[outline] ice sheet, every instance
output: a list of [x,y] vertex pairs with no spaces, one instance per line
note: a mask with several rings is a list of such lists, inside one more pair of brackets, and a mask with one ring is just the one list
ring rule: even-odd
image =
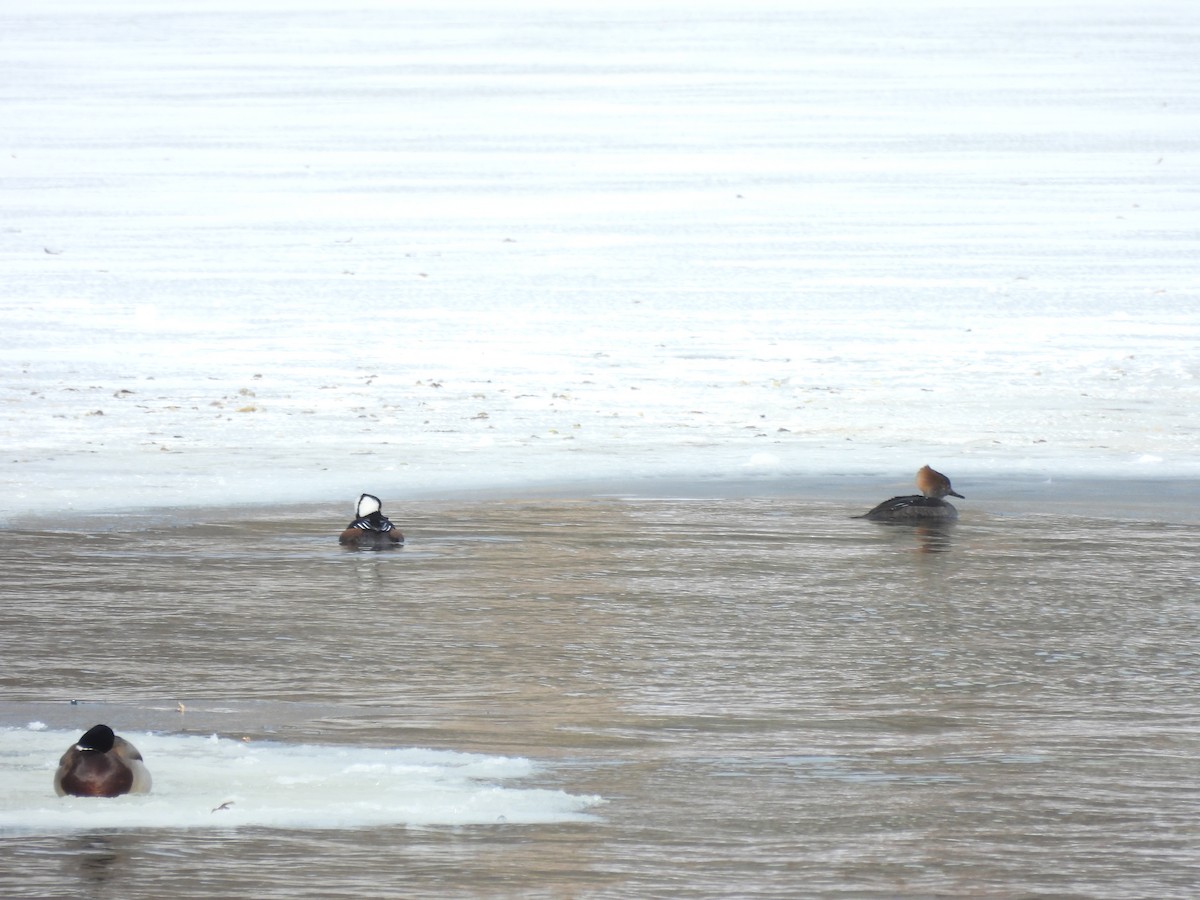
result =
[[51,787],[58,759],[80,734],[48,729],[35,721],[25,728],[0,728],[0,766],[4,770],[7,801],[0,815],[0,834],[48,833],[120,828],[232,828],[250,826],[285,828],[345,828],[389,826],[513,825],[588,820],[601,798],[521,785],[537,771],[528,759],[411,748],[379,748],[247,742],[209,736],[122,733],[141,751],[154,781],[150,794],[112,798],[58,798]]
[[1195,479],[1200,473],[1196,411],[1200,394],[1196,109],[1200,12],[1189,2],[1054,4],[568,4],[444,5],[281,3],[264,0],[196,10],[123,1],[113,6],[8,4],[0,14],[0,113],[3,119],[0,333],[0,519],[83,510],[352,500],[364,489],[393,501],[465,490],[522,490],[534,484],[874,474],[904,481],[925,462],[953,475]]

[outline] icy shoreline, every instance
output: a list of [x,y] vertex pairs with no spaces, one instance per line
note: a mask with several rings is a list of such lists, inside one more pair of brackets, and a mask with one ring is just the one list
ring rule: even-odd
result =
[[[1184,345],[1200,326],[1114,317],[1111,334],[1064,355],[1056,338],[1021,363],[997,341],[992,364],[978,339],[893,365],[894,345],[864,343],[824,330],[828,356],[805,344],[803,316],[782,317],[774,338],[735,343],[728,318],[695,319],[686,346],[708,346],[704,355],[679,346],[635,346],[612,330],[604,335],[600,357],[566,327],[546,349],[528,348],[489,368],[476,358],[480,348],[445,334],[435,342],[448,358],[375,366],[338,364],[333,356],[354,354],[352,338],[310,351],[330,358],[300,361],[298,351],[259,351],[253,372],[242,362],[214,375],[173,355],[186,337],[130,332],[145,348],[126,362],[79,354],[62,361],[49,352],[25,364],[1,392],[0,426],[7,438],[0,517],[101,510],[322,502],[368,490],[399,500],[476,493],[513,495],[580,484],[619,493],[639,484],[718,485],[732,481],[776,494],[791,484],[871,477],[906,492],[914,470],[927,461],[962,483],[984,480],[1196,481],[1200,470],[1190,409],[1198,389]],[[68,321],[61,320],[52,340],[72,342]],[[918,335],[907,334],[898,346],[917,346]],[[1120,338],[1122,324],[1143,336]]]
[[[543,506],[586,517],[588,502],[665,503],[683,510],[691,503],[713,505],[750,500],[777,507],[816,508],[833,519],[856,518],[883,498],[915,492],[910,478],[862,474],[858,475],[688,478],[669,477],[623,478],[468,488],[462,487],[410,492],[384,492],[387,512],[410,537],[414,546],[421,541],[422,522],[436,520],[439,510],[474,505]],[[1070,477],[1055,479],[1040,475],[976,476],[957,480],[968,499],[957,502],[963,529],[1013,518],[1076,517],[1100,520],[1190,525],[1200,524],[1200,507],[1191,500],[1200,494],[1200,479]],[[328,532],[331,540],[350,517],[356,496],[326,497],[301,501],[183,503],[176,505],[113,506],[48,513],[26,511],[0,516],[0,528],[57,534],[117,532],[133,533],[206,524],[262,523],[270,534],[290,531],[304,539]]]
[[8,142],[0,161],[0,261],[5,265],[0,342],[0,520],[88,511],[330,502],[367,488],[396,500],[595,483],[777,483],[870,476],[906,491],[914,469],[928,462],[960,481],[1010,478],[1160,483],[1200,479],[1200,339],[1194,99],[1200,92],[1192,51],[1200,26],[1194,3],[951,6],[945,4],[675,5],[516,4],[481,20],[456,1],[432,10],[368,2],[338,10],[254,0],[231,12],[123,7],[40,15],[11,7],[0,13],[8,90],[0,95]]

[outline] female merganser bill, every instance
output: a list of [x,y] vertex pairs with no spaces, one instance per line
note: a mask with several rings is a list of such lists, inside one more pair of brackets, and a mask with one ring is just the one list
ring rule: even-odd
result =
[[962,495],[954,491],[948,478],[925,464],[916,474],[916,483],[922,493],[918,495],[898,496],[883,502],[867,513],[859,517],[875,521],[904,523],[909,522],[952,521],[957,519],[957,509],[942,497],[949,496],[965,499]]
[[382,513],[379,497],[365,493],[360,496],[356,506],[355,519],[344,529],[339,538],[341,544],[353,547],[377,549],[396,546],[405,542],[402,534]]
[[140,752],[129,742],[115,734],[109,726],[100,724],[88,730],[62,757],[54,778],[54,789],[59,796],[100,797],[114,797],[129,793],[149,793],[151,786],[151,779]]

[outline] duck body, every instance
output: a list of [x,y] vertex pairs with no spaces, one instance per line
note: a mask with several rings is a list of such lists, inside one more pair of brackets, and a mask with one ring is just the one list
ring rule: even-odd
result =
[[916,474],[916,483],[922,494],[894,497],[881,503],[859,518],[882,522],[906,523],[923,522],[952,522],[958,518],[957,508],[942,498],[949,496],[965,499],[962,495],[953,490],[949,478],[925,464]]
[[363,493],[360,497],[356,506],[356,517],[343,531],[339,537],[339,543],[352,548],[367,549],[386,549],[402,545],[404,541],[403,535],[382,513],[380,500],[375,496]]
[[947,522],[956,520],[958,516],[957,508],[945,500],[918,495],[907,495],[894,497],[881,503],[859,518],[863,518],[874,521],[893,522],[903,523],[936,521]]
[[398,531],[382,532],[365,530],[348,527],[339,538],[339,543],[349,548],[377,550],[390,549],[401,546],[404,542],[403,537]]
[[99,797],[114,797],[130,793],[148,793],[151,788],[151,777],[140,753],[132,743],[114,734],[108,725],[97,725],[88,731],[62,756],[54,778],[54,789],[59,796]]

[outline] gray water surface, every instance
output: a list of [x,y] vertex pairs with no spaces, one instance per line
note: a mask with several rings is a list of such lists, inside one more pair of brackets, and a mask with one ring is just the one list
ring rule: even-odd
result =
[[1086,516],[991,514],[970,509],[946,532],[881,526],[850,518],[856,508],[778,498],[686,500],[609,498],[412,504],[390,512],[410,538],[402,551],[347,552],[335,543],[341,518],[324,509],[153,523],[120,517],[89,533],[8,529],[3,535],[1,724],[79,728],[103,719],[117,727],[335,745],[432,748],[525,756],[543,763],[539,785],[605,798],[591,823],[354,829],[117,829],[60,835],[0,835],[0,895],[17,896],[445,897],[450,896],[965,896],[1192,897],[1200,880],[1200,699],[1200,569],[1196,523]]

